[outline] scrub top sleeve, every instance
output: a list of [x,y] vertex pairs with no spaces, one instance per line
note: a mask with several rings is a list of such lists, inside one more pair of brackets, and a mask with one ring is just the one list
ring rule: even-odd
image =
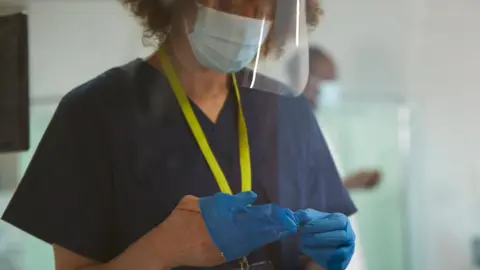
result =
[[56,244],[85,257],[102,262],[111,259],[110,248],[112,228],[112,189],[108,149],[105,127],[102,123],[101,115],[96,112],[95,108],[82,91],[76,91],[69,94],[61,101],[33,157],[23,178],[3,215],[2,219],[20,229],[50,244]]
[[310,147],[310,182],[311,191],[308,203],[310,208],[317,209],[327,212],[334,213],[342,213],[348,216],[353,215],[357,210],[347,190],[344,186],[328,146],[326,141],[314,116],[311,112],[310,123],[310,135],[308,139]]

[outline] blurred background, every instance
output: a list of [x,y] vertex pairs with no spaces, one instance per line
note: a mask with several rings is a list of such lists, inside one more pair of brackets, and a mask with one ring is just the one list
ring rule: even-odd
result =
[[[480,113],[480,2],[471,0],[340,0],[322,0],[325,16],[320,27],[311,36],[312,42],[326,49],[337,64],[341,91],[335,100],[316,113],[322,127],[329,135],[330,143],[334,145],[345,174],[366,167],[380,168],[384,176],[379,186],[369,191],[353,191],[352,195],[359,209],[357,220],[367,270],[474,270],[475,253],[480,257],[480,251],[475,251],[471,242],[480,235],[480,125],[476,124]],[[74,1],[32,0],[24,3],[0,0],[0,15],[12,12],[12,2],[28,16],[28,39],[30,99],[30,147],[29,151],[0,154],[0,208],[4,208],[22,175],[61,97],[72,88],[112,67],[149,54],[153,50],[142,45],[142,30],[116,0],[82,0]],[[53,270],[52,250],[49,246],[1,222],[0,227],[0,270]],[[0,134],[8,132],[0,126]]]

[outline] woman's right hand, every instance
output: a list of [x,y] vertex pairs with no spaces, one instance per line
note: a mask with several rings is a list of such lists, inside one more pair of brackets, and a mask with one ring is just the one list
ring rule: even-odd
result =
[[252,192],[244,192],[234,196],[221,193],[201,199],[191,196],[184,197],[166,220],[155,229],[155,237],[161,246],[162,258],[166,263],[167,269],[179,266],[210,267],[218,265],[247,255],[256,249],[288,235],[296,233],[298,228],[298,221],[292,211],[272,204],[249,206],[256,200],[256,194]]
[[167,219],[156,228],[153,232],[153,236],[160,247],[161,264],[167,269],[181,266],[208,267],[219,265],[226,261],[220,250],[214,244],[210,237],[202,217],[199,206],[199,198],[192,196],[185,196],[179,203]]

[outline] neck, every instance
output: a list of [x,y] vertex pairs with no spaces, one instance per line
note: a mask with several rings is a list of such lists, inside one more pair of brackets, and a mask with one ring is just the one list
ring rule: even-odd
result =
[[[181,83],[187,96],[206,114],[209,119],[215,122],[228,95],[228,89],[227,84],[229,75],[215,72],[215,71],[201,67],[196,61],[192,52],[184,49],[181,45],[173,44],[167,41],[164,48]],[[162,70],[161,66],[158,60],[157,52],[149,59],[149,63],[158,69]],[[184,52],[189,51],[189,53]]]
[[228,93],[227,84],[228,79],[226,74],[219,74],[211,72],[203,72],[179,72],[178,76],[183,86],[188,97],[197,103],[210,100],[218,98],[225,99]]

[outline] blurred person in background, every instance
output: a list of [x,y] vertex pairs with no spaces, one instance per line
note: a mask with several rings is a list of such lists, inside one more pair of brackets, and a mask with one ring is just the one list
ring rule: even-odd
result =
[[[280,59],[289,48],[307,57],[309,51],[299,52],[304,46],[288,46],[289,43],[308,42],[307,29],[316,27],[320,13],[317,0],[249,0],[121,0],[144,25],[147,36],[158,41],[158,50],[146,60],[138,59],[122,66],[113,68],[73,90],[62,99],[3,217],[9,223],[52,245],[57,270],[87,270],[254,269],[314,269],[344,270],[348,264],[355,248],[355,237],[347,217],[355,213],[356,209],[339,176],[314,116],[301,90],[285,83]],[[285,231],[258,221],[283,219],[282,213],[289,213],[297,226],[293,232],[300,242]],[[241,247],[242,251],[233,256],[229,251]],[[246,69],[250,63],[260,63],[253,69]],[[236,233],[243,228],[247,233],[240,236]],[[254,209],[271,209],[263,213]],[[304,71],[302,62],[296,67]],[[262,240],[265,235],[275,236]]]
[[[327,87],[334,85],[338,79],[337,70],[335,63],[332,58],[324,49],[317,46],[309,46],[309,74],[303,94],[307,99],[313,111],[321,110],[322,99],[322,90],[326,90]],[[350,175],[343,177],[343,183],[346,188],[351,191],[358,190],[368,190],[377,186],[380,182],[381,178],[381,174],[379,170],[374,170],[367,169],[361,170]],[[357,240],[356,251],[347,270],[366,270],[366,265],[361,246],[360,238],[356,229],[357,235]],[[334,159],[337,167],[342,175],[342,171],[339,158],[336,154],[334,145],[328,141],[328,130],[323,129],[324,135]],[[294,57],[288,68],[289,75],[291,76],[291,80],[298,78],[297,69],[293,68],[298,60]],[[355,217],[351,217],[352,225],[355,229]],[[330,90],[340,90],[334,87]]]
[[[313,111],[321,110],[321,101],[322,88],[325,88],[336,83],[338,79],[337,70],[334,60],[324,49],[318,46],[310,46],[309,51],[309,76],[304,90],[304,94],[307,98]],[[344,177],[343,182],[345,186],[348,190],[367,190],[376,187],[380,182],[381,178],[381,174],[379,170],[371,169],[365,169]],[[335,156],[335,151],[331,148],[334,148],[330,143],[329,146],[338,165],[339,160]],[[290,69],[289,74],[294,75],[297,71]],[[328,142],[328,138],[325,133],[324,135]],[[295,65],[289,65],[290,68]]]

